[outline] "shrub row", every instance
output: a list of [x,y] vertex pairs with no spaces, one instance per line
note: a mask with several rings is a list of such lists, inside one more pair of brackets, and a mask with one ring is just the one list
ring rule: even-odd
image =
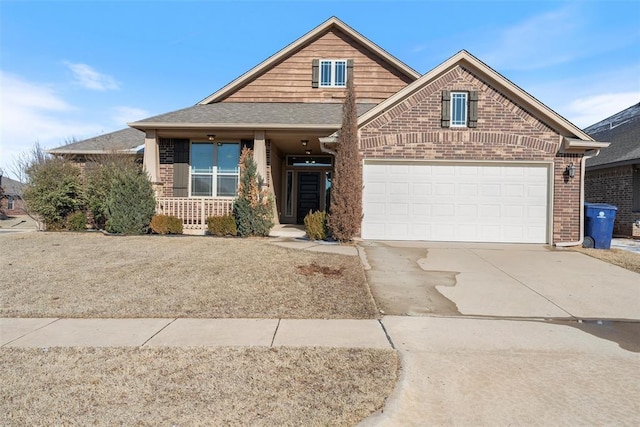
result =
[[183,227],[182,220],[174,216],[162,215],[154,215],[151,220],[150,229],[155,233],[164,235],[167,234],[183,234]]

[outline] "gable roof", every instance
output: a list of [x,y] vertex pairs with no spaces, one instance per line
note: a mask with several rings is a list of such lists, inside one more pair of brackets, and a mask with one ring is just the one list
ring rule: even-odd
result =
[[374,43],[334,16],[262,62],[214,93],[198,103],[202,105],[217,102],[251,81],[273,66],[302,48],[311,42],[335,28],[345,33],[381,59],[391,65],[401,73],[409,77],[413,80],[420,78],[420,73],[419,73]]
[[25,184],[15,180],[9,178],[5,176],[0,175],[0,186],[3,188],[5,196],[17,196],[22,197],[23,191]]
[[[358,118],[358,126],[362,126],[404,100],[436,79],[458,66],[463,66],[479,76],[484,81],[502,92],[508,94],[510,99],[516,100],[519,105],[563,136],[569,138],[574,136],[583,141],[594,141],[591,137],[560,115],[545,105],[471,54],[464,49],[457,53],[409,85]],[[572,148],[581,148],[574,140]]]
[[[249,128],[270,129],[320,129],[335,130],[341,126],[343,105],[334,103],[236,103],[226,102],[220,103],[198,105],[168,113],[131,123],[129,125],[138,129],[188,128],[195,129],[245,129]],[[376,104],[366,104],[362,103],[357,105],[358,113],[361,114],[373,108]]]
[[627,164],[640,163],[640,102],[597,123],[585,128],[585,132],[597,139],[611,142],[610,146],[606,149],[602,149],[599,155],[587,160],[587,168],[593,168],[617,166],[621,166]]
[[145,143],[145,132],[132,128],[127,128],[69,144],[47,151],[52,154],[105,154],[117,152],[141,153]]

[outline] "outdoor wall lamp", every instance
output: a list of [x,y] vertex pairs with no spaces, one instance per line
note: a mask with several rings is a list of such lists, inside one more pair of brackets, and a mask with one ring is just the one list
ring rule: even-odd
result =
[[308,149],[306,151],[305,149],[305,154],[308,155],[310,155],[312,152],[312,150]]
[[301,140],[302,147],[303,146],[307,147],[305,146],[307,146],[309,141],[307,140]]
[[567,166],[565,170],[565,173],[569,176],[567,177],[574,178],[575,176],[575,167],[573,162]]
[[213,142],[215,139],[216,135],[214,134],[208,134],[207,137],[209,141]]

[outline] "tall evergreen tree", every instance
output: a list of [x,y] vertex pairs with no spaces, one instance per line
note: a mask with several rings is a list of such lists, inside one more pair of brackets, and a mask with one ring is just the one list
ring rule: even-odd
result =
[[328,226],[334,238],[339,241],[344,242],[350,241],[360,233],[362,217],[362,169],[361,158],[358,145],[356,98],[353,73],[350,72],[347,79],[346,97],[343,106],[343,119],[337,146],[331,192],[330,211]]

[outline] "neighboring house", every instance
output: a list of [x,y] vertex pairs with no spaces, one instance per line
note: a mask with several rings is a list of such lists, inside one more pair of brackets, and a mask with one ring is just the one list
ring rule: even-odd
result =
[[0,201],[0,216],[3,213],[8,216],[25,215],[26,213],[24,201],[22,197],[24,186],[21,182],[14,180],[0,174],[0,186],[3,190],[3,195]]
[[585,132],[595,139],[611,142],[610,146],[602,150],[598,156],[588,159],[586,163],[585,192],[587,202],[612,204],[618,208],[614,225],[614,234],[626,236],[640,237],[640,102],[612,116],[586,128]]
[[[144,133],[144,164],[156,188],[159,212],[182,217],[186,228],[204,228],[203,217],[230,212],[238,181],[238,159],[241,146],[252,147],[260,174],[264,176],[276,200],[277,220],[281,223],[300,223],[309,210],[326,209],[330,190],[336,134],[340,127],[346,80],[353,77],[358,103],[360,143],[364,173],[362,237],[366,239],[431,240],[578,244],[582,239],[583,161],[586,152],[592,153],[608,144],[599,143],[466,51],[462,50],[423,76],[336,18],[330,19],[194,106],[128,124]],[[86,150],[92,139],[51,151],[59,153]],[[136,148],[137,135],[127,146]]]

